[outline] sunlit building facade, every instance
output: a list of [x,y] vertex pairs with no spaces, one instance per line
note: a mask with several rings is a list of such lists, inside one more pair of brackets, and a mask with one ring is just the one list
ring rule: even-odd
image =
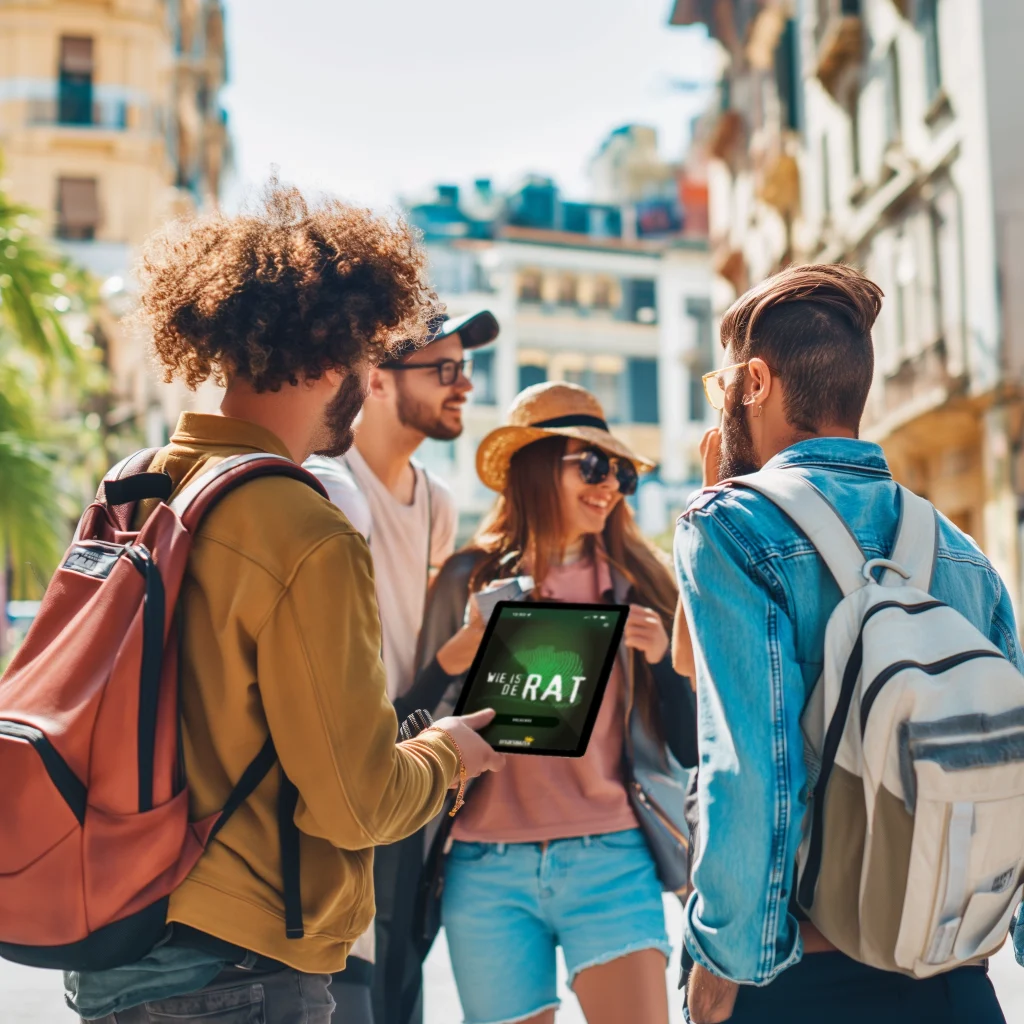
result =
[[887,299],[875,330],[876,374],[865,421],[865,437],[881,442],[896,476],[931,501],[979,542],[1009,585],[1020,613],[1023,589],[1021,524],[1024,520],[1024,149],[1019,103],[1024,73],[1017,50],[1024,35],[1024,4],[963,0],[676,0],[672,24],[705,24],[720,46],[722,70],[717,103],[707,116],[713,148],[709,206],[717,313],[744,289],[790,261],[845,261],[860,266],[883,287]]
[[710,276],[705,239],[684,234],[685,212],[673,196],[658,224],[668,226],[646,234],[635,203],[614,201],[615,194],[604,193],[604,202],[565,202],[551,181],[535,177],[507,196],[494,196],[489,182],[478,181],[466,196],[454,186],[442,186],[429,202],[412,205],[410,215],[426,234],[433,283],[453,316],[489,307],[497,316],[502,332],[494,346],[474,352],[474,389],[465,415],[466,431],[456,442],[425,444],[421,456],[453,484],[463,517],[463,537],[495,498],[476,478],[474,459],[479,440],[499,423],[516,394],[526,386],[548,380],[569,381],[588,387],[601,400],[613,430],[660,467],[641,487],[636,504],[644,528],[655,536],[668,530],[672,513],[699,482],[698,442],[710,421],[698,375],[713,364]]
[[146,235],[170,217],[215,203],[230,156],[226,119],[219,97],[226,71],[223,4],[218,0],[30,0],[1,0],[0,5],[0,158],[11,196],[34,208],[64,250],[97,276],[105,303],[98,321],[79,332],[83,342],[104,345],[117,399],[109,414],[112,427],[131,419],[152,443],[161,441],[183,395],[159,386],[146,359],[145,340],[132,335],[120,321],[132,305],[130,272],[134,250]]

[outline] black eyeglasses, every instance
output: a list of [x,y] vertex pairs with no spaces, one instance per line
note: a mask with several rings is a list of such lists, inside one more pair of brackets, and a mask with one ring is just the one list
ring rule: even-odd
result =
[[638,481],[638,473],[632,461],[618,456],[610,456],[600,448],[588,447],[579,452],[564,456],[563,461],[578,461],[580,474],[585,483],[594,485],[602,483],[613,471],[618,483],[619,490],[625,497],[636,493]]
[[461,376],[468,380],[471,378],[473,362],[469,357],[459,361],[447,359],[434,362],[413,364],[387,362],[380,365],[382,369],[399,371],[429,369],[435,370],[440,385],[446,387],[455,384]]

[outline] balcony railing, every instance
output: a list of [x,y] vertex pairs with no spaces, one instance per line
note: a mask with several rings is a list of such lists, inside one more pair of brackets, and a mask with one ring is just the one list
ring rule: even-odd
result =
[[85,103],[70,103],[67,97],[54,98],[31,98],[26,103],[26,122],[33,126],[54,126],[115,131],[148,131],[163,133],[163,113],[161,108],[135,105],[123,99],[107,99]]
[[28,102],[28,122],[33,125],[62,125],[74,127],[93,127],[120,130],[128,128],[128,105],[125,101],[111,102],[90,102],[78,96],[63,95],[57,99],[33,99]]
[[817,51],[817,75],[828,90],[832,91],[843,69],[861,58],[863,30],[861,16],[861,0],[817,0],[817,22],[815,30],[815,39]]

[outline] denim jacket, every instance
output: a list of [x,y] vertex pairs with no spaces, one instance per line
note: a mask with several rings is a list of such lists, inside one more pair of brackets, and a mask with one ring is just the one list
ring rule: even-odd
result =
[[[789,910],[796,855],[802,837],[808,790],[800,715],[822,668],[826,624],[842,595],[811,543],[772,502],[747,488],[703,492],[680,519],[676,537],[676,564],[697,665],[700,834],[693,877],[694,891],[685,908],[684,941],[693,960],[715,974],[742,983],[765,985],[803,956],[798,923]],[[826,495],[844,518],[869,558],[890,556],[900,515],[898,491],[879,446],[854,439],[817,438],[797,443],[775,456],[765,468],[795,467]],[[1022,661],[1010,599],[1002,581],[975,543],[941,515],[932,595],[958,610],[1021,668]],[[1024,954],[1024,922],[1016,928],[1018,958]]]

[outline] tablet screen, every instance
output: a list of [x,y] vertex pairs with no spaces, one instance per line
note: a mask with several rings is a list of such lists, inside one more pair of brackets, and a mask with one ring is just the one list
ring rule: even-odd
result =
[[495,720],[480,733],[497,751],[562,756],[584,755],[617,654],[629,606],[546,602],[501,602],[495,608],[456,708],[456,714],[467,714],[487,707],[496,710]]

